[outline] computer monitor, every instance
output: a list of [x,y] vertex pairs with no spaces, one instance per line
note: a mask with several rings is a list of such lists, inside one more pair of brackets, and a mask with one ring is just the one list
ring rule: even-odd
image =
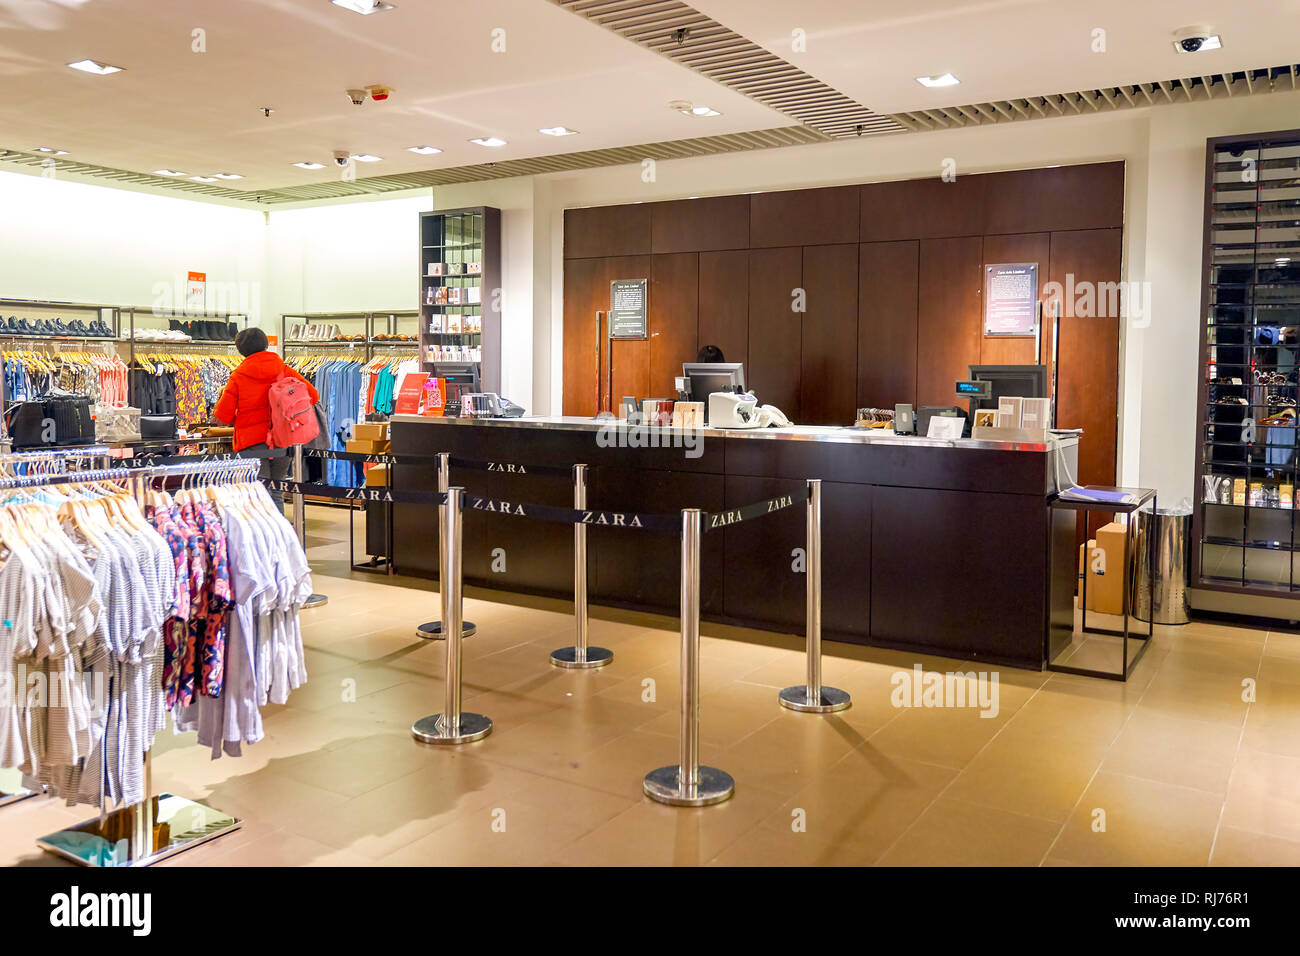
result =
[[999,398],[1006,396],[1016,396],[1028,398],[1047,398],[1047,370],[1045,365],[969,365],[970,379],[990,382],[990,393],[988,397],[971,397],[971,414],[980,409],[997,409]]
[[683,363],[683,375],[688,381],[691,401],[707,403],[709,395],[716,392],[736,392],[745,390],[743,363]]

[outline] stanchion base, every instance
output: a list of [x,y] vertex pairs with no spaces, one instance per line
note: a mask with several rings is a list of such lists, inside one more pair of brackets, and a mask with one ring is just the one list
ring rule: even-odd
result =
[[110,812],[103,819],[95,818],[78,825],[39,838],[36,842],[41,849],[78,864],[98,868],[147,866],[239,829],[243,822],[230,815],[188,799],[165,793],[151,799],[153,826],[148,845],[140,850],[133,848],[130,836],[136,823],[134,816],[140,808],[133,806]]
[[[443,640],[442,621],[434,621],[419,625],[416,630],[416,636],[428,640]],[[461,634],[462,638],[470,637],[476,633],[477,627],[475,623],[470,621],[463,621]]]
[[851,697],[847,692],[833,687],[822,686],[818,700],[809,698],[807,685],[798,685],[785,688],[778,693],[781,706],[798,712],[829,713],[845,710],[851,706]]
[[303,608],[308,609],[325,605],[329,602],[329,598],[325,595],[313,593],[308,598],[302,605]]
[[487,717],[480,714],[461,712],[457,733],[447,733],[442,713],[418,719],[412,727],[413,736],[424,743],[437,744],[459,744],[479,740],[487,736],[492,730],[492,721]]
[[716,768],[705,766],[698,767],[698,786],[693,794],[688,794],[681,785],[679,765],[674,765],[660,768],[646,775],[643,782],[643,792],[650,798],[662,803],[674,806],[699,807],[721,803],[734,796],[734,780],[730,775]]
[[590,646],[586,648],[584,658],[578,660],[578,649],[573,646],[559,648],[550,654],[550,663],[554,666],[569,669],[593,669],[608,665],[613,659],[613,652],[606,648]]

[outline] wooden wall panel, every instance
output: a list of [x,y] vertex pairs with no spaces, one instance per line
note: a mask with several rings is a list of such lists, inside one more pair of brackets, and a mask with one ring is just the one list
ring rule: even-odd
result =
[[898,182],[869,183],[860,187],[860,238],[864,242],[982,235],[984,229],[985,175],[960,176],[948,183],[938,177]]
[[745,384],[754,390],[762,403],[777,405],[793,422],[802,422],[800,402],[801,338],[802,315],[791,310],[793,290],[802,286],[802,248],[789,248],[754,250],[750,253],[749,287],[750,338]]
[[1123,226],[1124,162],[1113,162],[1013,171],[986,175],[985,234],[1002,234],[1118,227]]
[[916,403],[918,277],[919,242],[914,241],[862,243],[859,253],[858,344],[856,407],[890,408],[899,403]]
[[851,424],[854,420],[857,381],[858,244],[805,247],[803,251],[803,286],[808,294],[802,324],[800,392],[800,421],[805,424]]
[[605,259],[568,260],[564,267],[562,410],[564,415],[593,415],[597,413],[596,347],[595,311],[608,309],[608,267]]
[[675,399],[674,377],[680,375],[682,362],[694,361],[698,348],[698,300],[699,254],[689,253],[653,255],[651,279],[648,290],[649,380],[647,392],[637,394],[639,398]]
[[755,248],[847,243],[859,241],[859,211],[858,186],[848,186],[753,194],[750,198],[750,247]]
[[656,253],[747,249],[749,245],[750,207],[748,194],[647,204],[651,214],[652,251]]
[[715,345],[721,349],[728,361],[748,362],[749,322],[749,250],[720,252],[704,252],[699,255],[698,325],[698,346]]
[[955,382],[968,376],[968,364],[979,364],[980,355],[982,286],[982,239],[978,237],[921,240],[919,246],[919,265],[917,389],[917,406],[951,406],[956,404]]
[[[1082,427],[1085,431],[1080,443],[1079,472],[1075,477],[1080,484],[1114,484],[1116,476],[1120,317],[1116,316],[1071,316],[1068,303],[1061,321],[1057,401],[1057,422],[1060,427]],[[1121,274],[1122,252],[1122,229],[1083,230],[1051,234],[1051,260],[1049,280],[1065,286],[1071,273],[1076,287],[1082,282],[1119,282]]]
[[[1038,262],[1040,291],[1047,279],[1050,251],[1050,233],[1034,233],[1021,235],[989,236],[984,238],[983,259],[985,269],[991,264]],[[1035,340],[1033,336],[983,336],[983,304],[981,300],[981,347],[980,364],[990,365],[1003,364],[1040,364],[1035,352]]]
[[651,216],[649,207],[644,204],[592,207],[564,210],[564,259],[620,256],[644,254],[651,252]]

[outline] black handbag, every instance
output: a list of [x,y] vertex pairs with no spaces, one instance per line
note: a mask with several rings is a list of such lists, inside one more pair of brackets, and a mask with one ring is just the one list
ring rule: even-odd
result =
[[90,399],[84,396],[54,394],[44,398],[17,404],[6,410],[5,418],[12,448],[23,448],[93,444],[95,440],[95,424]]
[[175,415],[141,415],[140,420],[140,435],[142,440],[171,440],[176,438],[177,432],[177,420]]

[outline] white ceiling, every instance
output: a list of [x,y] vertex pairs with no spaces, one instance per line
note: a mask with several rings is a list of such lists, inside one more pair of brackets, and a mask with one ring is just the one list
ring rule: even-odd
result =
[[[1281,65],[1300,61],[1300,0],[921,0],[798,0],[694,0],[693,7],[879,113],[893,113]],[[1223,36],[1224,49],[1190,55],[1174,53],[1171,34],[1180,27],[1202,24],[1214,27]],[[925,89],[914,78],[952,72],[962,81],[956,88]],[[807,32],[807,53],[793,53],[791,39],[795,28]],[[1106,53],[1092,53],[1092,29],[1106,30]]]
[[[22,151],[45,145],[69,150],[69,159],[143,173],[166,167],[192,174],[241,173],[246,179],[220,184],[242,189],[286,187],[339,177],[330,160],[335,149],[380,155],[385,162],[357,165],[361,177],[795,125],[792,120],[543,0],[396,0],[397,9],[364,17],[320,0],[0,0],[0,146]],[[383,83],[397,90],[388,102],[351,106],[344,90]],[[126,68],[122,73],[99,77],[71,70],[65,64],[87,57]],[[674,98],[707,104],[723,112],[719,117],[691,118],[667,108]],[[467,142],[479,136],[500,136],[510,145],[493,150]],[[556,124],[578,129],[579,135],[556,138],[536,131]],[[492,29],[505,29],[506,53],[491,53]],[[206,30],[206,53],[191,52],[192,29]],[[441,147],[444,153],[426,158],[406,151],[417,144]],[[312,173],[290,165],[308,159],[328,166]],[[269,120],[258,109],[273,106]]]

